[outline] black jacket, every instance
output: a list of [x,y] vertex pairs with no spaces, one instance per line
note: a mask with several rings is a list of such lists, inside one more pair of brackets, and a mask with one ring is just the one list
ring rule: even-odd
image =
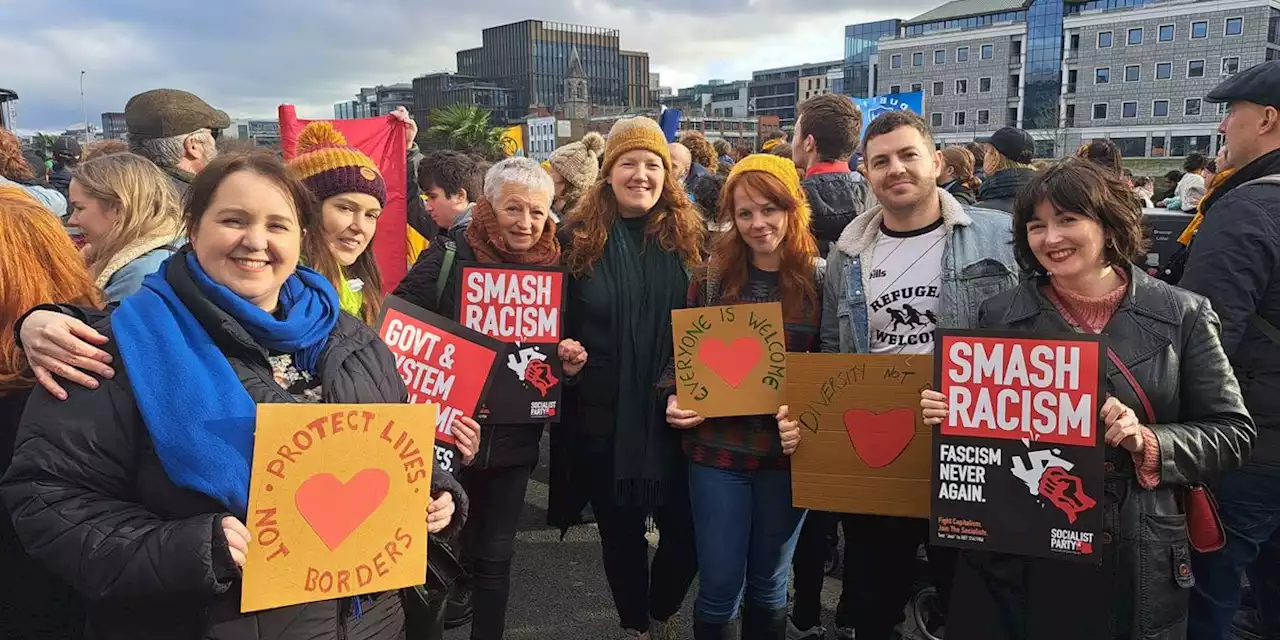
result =
[[[454,227],[446,235],[442,235],[425,250],[399,284],[393,294],[410,303],[451,319],[457,320],[458,281],[461,271],[459,263],[463,261],[475,261],[475,256],[466,240],[466,227]],[[481,430],[480,447],[472,466],[480,469],[536,465],[539,458],[543,423],[521,423],[517,424],[484,424]],[[445,280],[443,294],[437,303],[437,287],[448,244],[455,246],[455,262]]]
[[869,185],[859,173],[850,172],[822,173],[805,178],[801,183],[806,192],[812,214],[810,227],[817,242],[821,254],[824,258],[828,253],[830,245],[836,242],[847,225],[858,215],[863,212]]
[[[117,366],[115,378],[101,381],[97,391],[68,385],[69,399],[60,402],[41,389],[34,392],[23,415],[12,464],[0,484],[0,494],[11,511],[15,528],[29,553],[89,599],[89,636],[98,639],[280,640],[334,638],[394,639],[404,619],[399,592],[382,593],[359,619],[348,619],[350,597],[241,615],[239,573],[231,559],[220,525],[227,509],[208,496],[179,487],[170,480],[156,454],[134,398],[126,366]],[[342,314],[319,361],[326,403],[404,403],[408,397],[392,356],[375,333],[356,318]],[[168,278],[178,295],[220,347],[255,403],[293,402],[292,397],[275,383],[266,354],[233,319],[204,298],[188,277],[176,276],[172,262]],[[449,473],[432,473],[432,491],[449,491],[457,502],[457,512],[446,535],[453,535],[465,522],[465,493]],[[103,347],[118,364],[122,360],[113,339]],[[94,326],[110,339],[112,335],[109,319]]]
[[[1094,540],[1102,559],[1101,568],[1061,561],[1018,558],[993,554],[967,554],[960,569],[1003,579],[979,581],[989,585],[1004,584],[1008,591],[993,586],[993,598],[1007,602],[1027,616],[1026,626],[1001,635],[990,633],[995,621],[974,621],[975,607],[952,607],[947,630],[963,637],[1010,638],[1130,638],[1148,640],[1173,640],[1185,637],[1188,597],[1193,580],[1181,494],[1185,488],[1241,466],[1248,458],[1257,435],[1223,349],[1218,318],[1207,300],[1130,269],[1130,288],[1105,330],[1111,347],[1140,384],[1153,406],[1157,424],[1148,425],[1155,434],[1160,457],[1160,483],[1153,491],[1139,488],[1131,455],[1123,449],[1107,448],[1104,496],[1104,534]],[[1001,331],[1070,332],[1070,327],[1040,288],[1045,280],[1036,277],[986,301],[980,311],[979,328]],[[1106,360],[1108,391],[1146,421],[1139,397],[1117,368]],[[1091,594],[1110,594],[1100,608],[1112,615],[1078,615],[1092,608]],[[957,575],[957,594],[973,584],[963,575]],[[1062,607],[1064,594],[1069,594],[1072,606]]]
[[1225,185],[1210,196],[1203,221],[1192,244],[1179,286],[1207,297],[1221,318],[1223,345],[1239,379],[1245,401],[1259,425],[1259,442],[1249,466],[1249,470],[1280,474],[1280,343],[1269,337],[1255,315],[1273,326],[1280,327],[1280,185],[1268,184],[1237,186],[1266,175],[1280,175],[1280,151],[1276,151],[1237,171]]
[[[50,173],[48,181],[50,186],[55,189],[65,197],[69,199],[69,188],[72,178],[72,168],[66,164],[56,163]],[[68,213],[71,213],[69,206]]]
[[1032,180],[1036,173],[1031,169],[1015,168],[998,172],[986,179],[979,188],[977,195],[977,204],[984,208],[993,209],[1012,213],[1018,191]]
[[946,185],[944,189],[953,196],[963,205],[976,205],[977,200],[971,188],[957,180],[954,180]]

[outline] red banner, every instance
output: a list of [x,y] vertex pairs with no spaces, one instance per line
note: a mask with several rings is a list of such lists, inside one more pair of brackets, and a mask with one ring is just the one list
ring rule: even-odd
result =
[[[371,246],[381,273],[385,293],[391,293],[407,271],[407,151],[405,137],[405,125],[390,115],[375,118],[340,120],[328,120],[347,140],[349,145],[365,153],[377,164],[387,186],[387,200]],[[298,136],[303,128],[314,120],[299,120],[294,105],[283,104],[278,109],[282,147],[286,161],[294,156]]]

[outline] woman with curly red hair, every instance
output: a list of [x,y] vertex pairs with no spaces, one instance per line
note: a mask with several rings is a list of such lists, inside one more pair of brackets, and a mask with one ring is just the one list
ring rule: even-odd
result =
[[21,144],[16,135],[8,130],[0,128],[0,186],[15,187],[24,191],[47,209],[60,217],[65,215],[67,210],[66,198],[59,192],[40,183],[35,174],[35,169],[27,160],[23,153]]
[[[680,408],[671,383],[667,387],[667,422],[683,432],[683,448],[689,459],[690,492],[695,525],[700,575],[693,630],[696,640],[737,638],[731,629],[745,595],[741,624],[743,640],[781,640],[785,637],[788,575],[805,512],[792,506],[789,457],[799,444],[801,430],[784,405],[773,415],[708,419]],[[735,229],[717,236],[708,264],[696,270],[688,297],[689,306],[782,302],[788,352],[812,351],[818,347],[824,265],[809,227],[810,209],[792,160],[762,153],[743,159],[730,172],[719,207],[719,221]]]
[[[551,517],[563,526],[574,521],[589,499],[599,526],[606,572],[623,628],[632,635],[666,639],[675,632],[664,623],[678,610],[697,570],[688,493],[687,471],[677,433],[668,428],[662,417],[664,399],[657,391],[658,380],[673,354],[670,312],[685,305],[690,270],[701,262],[705,225],[672,172],[667,140],[655,121],[640,117],[616,122],[608,136],[601,175],[567,219],[563,237],[563,261],[571,275],[566,315],[567,336],[578,340],[591,356],[567,401],[562,426],[553,433],[553,464],[558,467]],[[651,514],[662,532],[661,541],[650,569],[644,524]],[[582,493],[563,503],[565,489]]]

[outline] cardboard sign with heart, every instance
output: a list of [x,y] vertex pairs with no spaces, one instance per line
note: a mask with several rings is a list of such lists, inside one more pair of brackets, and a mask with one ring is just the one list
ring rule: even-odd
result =
[[250,487],[249,512],[245,524],[253,536],[243,573],[241,610],[246,612],[391,590],[423,583],[426,569],[426,512],[430,499],[431,474],[434,467],[435,406],[426,404],[360,405],[292,404],[259,404]]
[[707,307],[672,311],[675,385],[679,404],[682,409],[697,411],[703,417],[741,416],[765,414],[773,416],[784,402],[787,376],[787,346],[780,302],[731,306]]
[[932,381],[932,357],[921,355],[790,354],[793,373],[789,381],[787,403],[802,427],[802,441],[791,461],[793,505],[827,511],[927,518],[930,504],[931,429],[923,424],[919,406],[921,389]]

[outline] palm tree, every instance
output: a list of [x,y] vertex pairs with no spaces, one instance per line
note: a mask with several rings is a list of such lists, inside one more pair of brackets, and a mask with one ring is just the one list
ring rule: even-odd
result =
[[59,136],[53,134],[49,134],[37,132],[33,136],[31,145],[33,149],[40,153],[46,159],[52,157],[53,148]]
[[433,124],[428,130],[431,137],[451,149],[471,153],[479,153],[487,157],[502,157],[505,128],[492,126],[490,122],[490,112],[475,105],[450,105],[432,112],[430,119]]

